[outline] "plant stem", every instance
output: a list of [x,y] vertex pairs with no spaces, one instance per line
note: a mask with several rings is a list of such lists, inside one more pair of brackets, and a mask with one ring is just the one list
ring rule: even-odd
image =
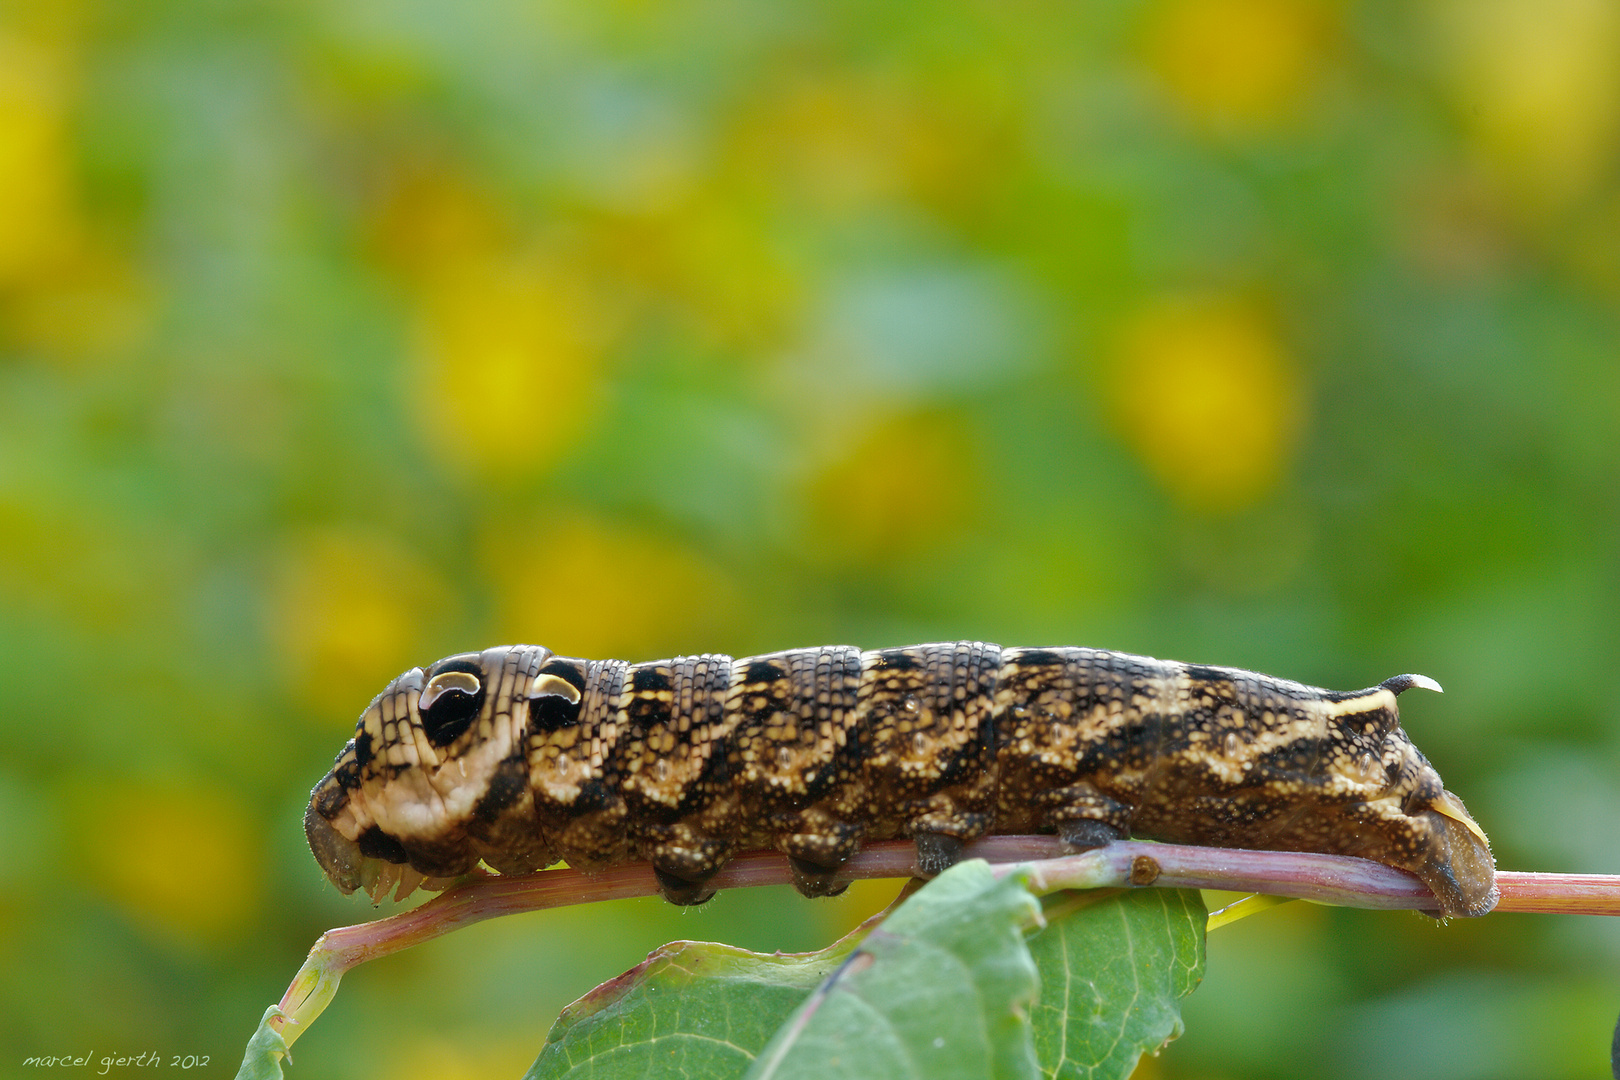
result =
[[[1076,888],[1162,887],[1233,890],[1307,899],[1341,906],[1437,911],[1434,898],[1415,876],[1371,862],[1338,856],[1199,847],[1126,841],[1076,855],[1063,855],[1054,837],[997,835],[968,844],[964,854],[999,864],[998,873],[1025,872],[1037,894]],[[370,922],[329,930],[318,940],[278,1006],[284,1015],[270,1022],[290,1046],[330,1002],[345,971],[361,963],[402,950],[481,920],[515,913],[657,893],[659,887],[650,866],[640,862],[593,873],[563,868],[516,876],[475,874],[414,909]],[[1501,898],[1495,912],[1620,915],[1620,876],[1498,872]],[[844,864],[843,879],[911,877],[915,872],[915,848],[909,840],[873,843]],[[785,857],[775,852],[755,851],[733,858],[712,881],[720,889],[789,883],[792,879]]]

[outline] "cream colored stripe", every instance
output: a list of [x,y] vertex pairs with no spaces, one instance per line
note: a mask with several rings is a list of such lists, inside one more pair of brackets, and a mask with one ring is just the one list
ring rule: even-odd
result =
[[1382,709],[1394,712],[1396,708],[1396,697],[1390,690],[1379,688],[1366,693],[1337,702],[1324,699],[1318,703],[1324,716],[1333,718],[1370,712]]

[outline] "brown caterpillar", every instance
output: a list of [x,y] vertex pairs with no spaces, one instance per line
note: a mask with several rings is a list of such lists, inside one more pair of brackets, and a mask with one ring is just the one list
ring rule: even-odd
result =
[[1364,691],[1332,692],[1239,669],[1198,666],[1085,648],[1003,648],[978,641],[863,652],[844,645],[741,658],[707,654],[639,664],[560,658],[537,646],[509,646],[453,656],[400,675],[363,711],[356,733],[314,790],[305,820],[309,845],[326,874],[341,890],[435,887],[483,862],[506,874],[542,868],[560,859],[587,868],[646,858],[673,903],[700,903],[713,894],[707,880],[738,851],[771,847],[789,856],[799,890],[809,897],[836,893],[838,868],[866,841],[912,836],[922,872],[934,874],[954,862],[964,842],[988,833],[1055,832],[1067,847],[1081,850],[1131,835],[1177,842],[1360,856],[1413,872],[1433,890],[1444,915],[1482,915],[1495,904],[1494,864],[1485,835],[1400,727],[1395,695],[1413,686],[1440,688],[1423,676],[1401,675]]

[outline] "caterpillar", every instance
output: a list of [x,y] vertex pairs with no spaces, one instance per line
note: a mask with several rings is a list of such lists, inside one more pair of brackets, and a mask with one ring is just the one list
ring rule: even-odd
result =
[[1424,676],[1400,675],[1363,691],[1333,692],[1244,670],[1193,665],[1089,648],[1008,648],[973,640],[871,651],[835,645],[749,657],[685,656],[639,664],[558,657],[541,647],[520,644],[455,655],[398,676],[368,705],[332,769],[313,789],[304,824],[310,847],[328,878],[342,891],[438,888],[482,862],[504,874],[544,868],[560,859],[589,870],[637,859],[650,861],[666,899],[700,904],[714,892],[708,881],[737,851],[771,847],[787,855],[798,890],[809,897],[837,893],[839,866],[868,841],[910,836],[925,876],[952,865],[965,842],[988,833],[1055,833],[1067,850],[1083,850],[1129,836],[1185,843],[1359,856],[1413,872],[1433,891],[1443,915],[1482,915],[1495,904],[1494,862],[1485,834],[1400,727],[1396,696],[1410,687],[1440,688]]

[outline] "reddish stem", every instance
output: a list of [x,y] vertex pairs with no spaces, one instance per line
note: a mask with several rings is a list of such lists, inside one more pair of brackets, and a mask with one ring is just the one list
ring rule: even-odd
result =
[[[1415,876],[1364,860],[1334,856],[1125,842],[1077,855],[1063,856],[1054,837],[998,835],[968,844],[964,855],[1006,865],[1001,872],[1009,874],[1025,863],[1032,890],[1143,886],[1234,890],[1303,898],[1345,906],[1438,910],[1433,897]],[[566,868],[516,876],[475,875],[414,909],[374,921],[330,930],[319,939],[279,1005],[285,1016],[270,1023],[290,1044],[327,1005],[342,974],[350,968],[488,918],[567,905],[655,894],[659,887],[649,865],[640,862],[591,873]],[[1498,912],[1571,913],[1620,915],[1620,876],[1500,872]],[[911,877],[915,872],[915,847],[907,840],[871,844],[846,863],[841,876],[848,879]],[[712,881],[720,889],[789,883],[792,879],[785,858],[777,852],[755,851],[735,857]]]

